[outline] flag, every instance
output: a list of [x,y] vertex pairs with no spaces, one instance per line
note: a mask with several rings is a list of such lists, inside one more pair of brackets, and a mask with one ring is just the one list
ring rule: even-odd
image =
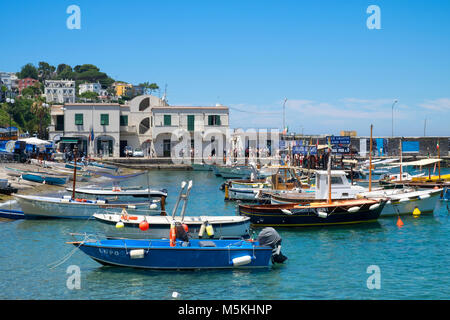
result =
[[94,140],[94,132],[92,127],[91,130],[89,137],[89,140],[90,142]]
[[328,142],[328,148],[331,153],[332,148],[331,144],[331,140],[329,137]]

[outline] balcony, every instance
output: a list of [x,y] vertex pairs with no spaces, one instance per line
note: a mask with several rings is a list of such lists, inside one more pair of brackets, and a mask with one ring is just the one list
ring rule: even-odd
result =
[[123,133],[137,133],[137,130],[135,125],[131,125],[133,126],[120,126],[120,132]]

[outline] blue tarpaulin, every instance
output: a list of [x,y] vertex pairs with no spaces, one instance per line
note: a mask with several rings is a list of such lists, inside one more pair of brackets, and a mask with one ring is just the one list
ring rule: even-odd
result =
[[419,141],[402,141],[402,152],[405,153],[418,153],[420,149],[419,145]]

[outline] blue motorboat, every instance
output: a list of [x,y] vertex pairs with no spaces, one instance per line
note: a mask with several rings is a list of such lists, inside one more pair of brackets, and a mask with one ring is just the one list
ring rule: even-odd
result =
[[10,219],[17,220],[21,219],[25,219],[25,215],[24,215],[23,211],[17,210],[13,210],[0,208],[0,218]]
[[[91,240],[67,242],[77,247],[90,257],[101,264],[106,265],[150,269],[170,269],[174,270],[185,269],[216,269],[245,268],[255,268],[268,267],[271,261],[275,263],[282,262],[286,259],[279,251],[281,239],[274,229],[270,228],[270,237],[264,236],[256,241],[242,240],[217,240],[213,239],[207,240],[191,239],[187,241],[163,239],[141,240],[122,239],[110,240]],[[281,255],[284,259],[279,259]]]
[[22,179],[35,182],[48,184],[53,185],[63,185],[67,183],[69,177],[67,176],[60,176],[50,175],[42,173],[37,173],[29,172],[27,173],[23,173],[22,175]]

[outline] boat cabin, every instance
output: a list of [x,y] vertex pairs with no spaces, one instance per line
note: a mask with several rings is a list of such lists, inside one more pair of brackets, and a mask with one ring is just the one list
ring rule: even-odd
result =
[[[365,191],[365,188],[358,186],[352,186],[346,175],[345,171],[341,170],[331,170],[331,199],[344,199],[353,198],[359,193]],[[328,199],[328,175],[327,171],[323,170],[317,170],[315,173],[316,178],[315,195],[315,199]]]

